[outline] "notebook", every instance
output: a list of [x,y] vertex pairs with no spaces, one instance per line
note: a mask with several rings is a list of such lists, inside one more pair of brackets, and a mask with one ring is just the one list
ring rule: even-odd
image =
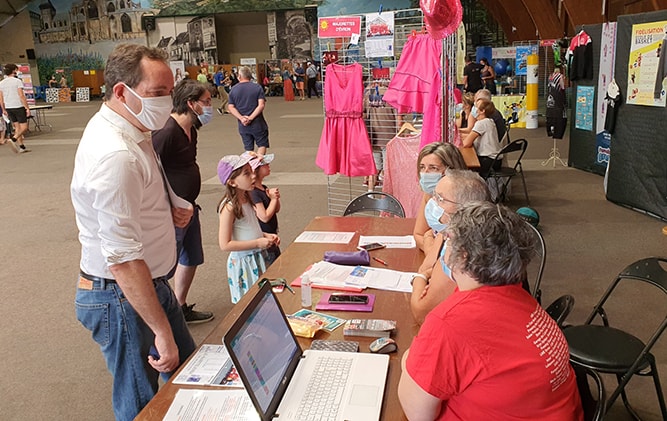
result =
[[[279,303],[271,289],[270,284],[266,283],[243,311],[223,339],[236,368],[262,421],[267,421],[276,418],[280,420],[307,421],[313,419],[360,421],[379,420],[390,356],[377,354],[313,350],[302,351]],[[324,396],[318,395],[317,383],[326,382]],[[320,410],[318,406],[328,406],[329,409]],[[329,372],[346,374],[328,375]]]

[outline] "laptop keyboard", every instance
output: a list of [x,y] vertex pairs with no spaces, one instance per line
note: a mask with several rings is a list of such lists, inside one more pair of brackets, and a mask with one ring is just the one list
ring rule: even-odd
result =
[[300,410],[296,418],[303,421],[317,421],[334,420],[336,419],[343,393],[350,371],[353,359],[349,357],[339,357],[319,356],[317,362],[306,391],[300,403]]

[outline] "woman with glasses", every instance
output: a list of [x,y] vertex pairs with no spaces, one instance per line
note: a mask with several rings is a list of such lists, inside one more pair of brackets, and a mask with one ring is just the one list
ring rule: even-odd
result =
[[174,292],[188,323],[203,323],[213,319],[213,313],[194,310],[194,304],[188,305],[186,299],[198,266],[204,262],[199,212],[199,207],[196,202],[201,186],[201,177],[199,167],[196,161],[198,134],[197,129],[206,124],[213,118],[213,111],[211,95],[212,86],[188,79],[184,79],[176,85],[173,92],[173,105],[172,112],[164,127],[152,133],[153,145],[159,157],[168,181],[175,193],[192,204],[194,211],[191,221],[185,228],[176,228],[176,234],[178,262],[174,276]]
[[417,273],[412,280],[411,310],[416,321],[421,324],[428,313],[453,292],[455,287],[448,267],[441,259],[444,255],[445,251],[443,234],[452,215],[458,210],[461,205],[474,201],[490,201],[490,196],[486,183],[478,174],[472,171],[447,169],[442,179],[438,182],[425,206],[425,219],[434,232],[438,233],[433,239],[432,245]]
[[437,233],[430,227],[425,218],[424,212],[425,207],[433,192],[436,185],[443,176],[448,168],[457,169],[466,169],[467,167],[458,149],[453,145],[449,143],[442,143],[438,142],[429,144],[423,147],[418,156],[417,165],[417,172],[419,179],[419,184],[421,189],[424,193],[413,232],[417,247],[427,253],[433,243],[433,239]]
[[544,421],[583,420],[583,414],[574,372],[569,363],[568,345],[558,325],[521,286],[524,270],[534,254],[534,237],[526,223],[515,213],[505,207],[486,202],[461,205],[458,211],[451,216],[446,232],[448,238],[444,260],[451,269],[451,277],[457,285],[454,293],[429,313],[409,349],[403,355],[401,376],[398,388],[398,396],[406,416],[411,420],[539,420]]

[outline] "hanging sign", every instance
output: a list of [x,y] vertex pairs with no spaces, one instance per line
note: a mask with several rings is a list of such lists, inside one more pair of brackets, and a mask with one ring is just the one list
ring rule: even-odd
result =
[[350,37],[354,34],[359,35],[361,34],[361,16],[339,16],[335,17],[323,17],[318,19],[318,38],[329,38]]

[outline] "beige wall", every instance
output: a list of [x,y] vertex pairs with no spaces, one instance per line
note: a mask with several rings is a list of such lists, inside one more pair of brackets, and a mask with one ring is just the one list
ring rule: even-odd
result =
[[219,26],[217,29],[217,35],[218,55],[221,62],[236,64],[240,62],[240,58],[255,58],[259,64],[270,58],[267,24],[255,25]]
[[31,26],[30,15],[27,9],[25,9],[5,25],[0,28],[0,40],[4,40],[0,45],[0,64],[8,63],[29,64],[31,68],[31,72],[34,85],[39,85],[39,74],[37,68],[36,60],[28,60],[26,53],[26,49],[34,49],[34,43]]

